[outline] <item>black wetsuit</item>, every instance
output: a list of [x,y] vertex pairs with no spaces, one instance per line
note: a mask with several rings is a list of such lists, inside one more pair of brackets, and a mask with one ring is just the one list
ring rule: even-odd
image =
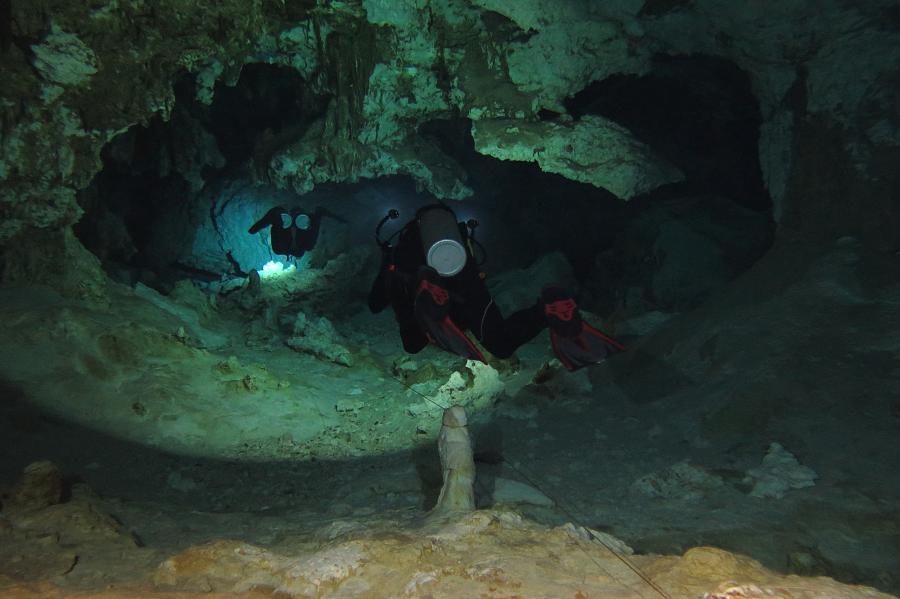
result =
[[[537,301],[534,306],[517,311],[508,318],[504,318],[489,292],[477,262],[469,250],[466,264],[462,271],[451,277],[440,277],[440,283],[450,294],[450,317],[460,329],[470,331],[486,350],[498,358],[508,358],[522,345],[532,339],[547,326],[542,304]],[[416,221],[412,221],[401,231],[395,244],[385,249],[381,267],[369,295],[369,308],[374,313],[382,312],[389,304],[393,307],[399,326],[404,349],[410,353],[418,353],[429,343],[429,339],[417,323],[414,312],[414,295],[417,284],[417,274],[426,261]],[[465,225],[459,224],[463,232]]]
[[[317,241],[322,217],[327,216],[344,221],[322,207],[317,207],[311,215],[299,208],[286,209],[278,205],[270,210],[249,229],[249,234],[254,234],[266,227],[271,227],[271,246],[274,253],[299,258],[314,247]],[[305,228],[300,227],[297,222],[298,216],[307,216],[309,220],[309,226]]]

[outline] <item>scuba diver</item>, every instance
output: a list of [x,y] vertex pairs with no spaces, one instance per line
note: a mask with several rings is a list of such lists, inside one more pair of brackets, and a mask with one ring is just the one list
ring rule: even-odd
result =
[[248,230],[249,234],[254,234],[263,229],[271,226],[271,246],[274,253],[298,259],[314,247],[317,241],[322,217],[327,216],[346,224],[346,220],[321,207],[317,207],[313,213],[309,214],[300,208],[293,208],[289,210],[280,205],[271,209]]
[[545,286],[536,304],[504,317],[488,291],[481,265],[475,258],[475,247],[481,247],[473,236],[478,221],[458,222],[455,214],[446,204],[438,203],[420,208],[413,219],[383,242],[380,236],[383,224],[400,216],[398,211],[390,210],[377,226],[375,236],[382,251],[382,263],[369,295],[368,302],[371,312],[378,313],[391,305],[398,321],[403,347],[409,353],[417,353],[430,343],[466,358],[486,362],[482,353],[464,332],[469,330],[485,349],[498,358],[508,358],[522,345],[530,341],[545,328],[549,327],[553,350],[565,368],[571,371],[603,361],[607,356],[625,350],[620,343],[584,322],[573,297],[559,286]]

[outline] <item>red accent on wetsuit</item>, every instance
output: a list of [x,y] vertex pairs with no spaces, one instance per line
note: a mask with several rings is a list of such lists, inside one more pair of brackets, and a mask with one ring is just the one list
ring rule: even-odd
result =
[[567,322],[572,320],[576,307],[576,302],[570,298],[568,299],[560,300],[550,303],[545,304],[544,310],[546,315],[550,316],[554,316],[560,320]]
[[423,289],[427,291],[431,294],[432,298],[437,305],[442,306],[446,304],[449,299],[449,295],[448,291],[437,285],[433,284],[424,279],[420,281],[416,294],[420,293]]

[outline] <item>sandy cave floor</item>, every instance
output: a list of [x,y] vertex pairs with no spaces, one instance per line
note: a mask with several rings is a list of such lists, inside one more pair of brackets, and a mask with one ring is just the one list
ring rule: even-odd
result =
[[[492,406],[472,414],[470,427],[479,455],[478,502],[486,508],[498,479],[513,479],[537,488],[555,503],[541,506],[523,496],[513,507],[527,519],[550,527],[572,522],[614,535],[641,553],[682,554],[693,546],[710,545],[752,557],[776,572],[831,576],[846,583],[864,583],[895,594],[900,588],[900,457],[895,441],[900,425],[895,409],[898,370],[881,350],[866,351],[847,361],[828,351],[806,353],[787,380],[733,382],[726,365],[718,365],[725,375],[696,384],[661,375],[645,377],[641,394],[617,377],[618,362],[574,375],[559,371],[544,384],[528,384],[550,355],[545,336],[519,351],[518,366],[500,368],[507,391]],[[391,318],[359,316],[352,322],[371,342],[367,359],[349,369],[265,343],[247,345],[241,322],[223,320],[221,329],[232,343],[215,351],[210,364],[233,354],[242,366],[262,363],[273,380],[290,380],[296,392],[298,371],[311,393],[303,414],[318,413],[315,440],[339,433],[342,458],[314,459],[301,434],[291,439],[279,431],[267,436],[267,451],[283,451],[284,459],[184,456],[110,435],[102,426],[83,426],[39,406],[21,382],[4,383],[1,424],[4,442],[0,481],[11,483],[27,463],[44,458],[59,464],[80,498],[90,490],[142,549],[138,552],[97,549],[79,555],[77,565],[60,573],[60,565],[5,561],[3,575],[18,579],[50,579],[70,589],[149,581],[161,560],[200,543],[225,538],[269,548],[309,549],[362,530],[415,525],[439,492],[440,469],[431,431],[420,431],[407,407],[422,400],[398,382],[389,369],[402,358],[393,347]],[[758,466],[772,440],[784,444],[819,475],[814,487],[790,490],[781,499],[751,497],[744,473]],[[678,482],[654,495],[636,492],[635,481],[684,461],[700,466],[710,479]],[[823,317],[866,340],[860,329],[885,307],[872,300]],[[716,306],[707,309],[705,326],[689,318],[675,324],[672,335],[716,326]],[[738,393],[737,414],[729,419],[712,408]],[[343,413],[336,410],[339,390],[365,405]],[[841,379],[860,397],[855,403],[834,401],[828,393],[841,394]],[[448,369],[461,366],[433,352],[415,358],[420,364],[432,361]],[[632,373],[642,373],[640,345],[628,363]],[[805,389],[810,401],[784,397],[785,389]],[[751,320],[755,310],[767,317],[764,302],[757,307],[735,307]],[[223,420],[212,403],[201,404],[214,424]],[[801,297],[816,280],[814,270],[809,282],[792,287]],[[244,407],[222,408],[239,419]],[[649,394],[663,401],[637,401],[655,387]],[[815,380],[828,386],[808,389]],[[69,401],[91,401],[76,394]]]

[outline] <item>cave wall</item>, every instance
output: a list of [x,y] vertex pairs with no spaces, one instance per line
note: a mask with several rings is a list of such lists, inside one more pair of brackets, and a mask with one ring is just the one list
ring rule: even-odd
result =
[[[40,251],[54,264],[80,263],[87,272],[99,271],[66,235],[82,213],[75,198],[101,168],[100,149],[129,128],[159,115],[169,120],[174,104],[173,84],[187,73],[196,76],[196,99],[211,103],[217,81],[234,85],[244,63],[262,62],[292,67],[328,102],[324,113],[296,139],[286,139],[253,168],[276,186],[304,193],[323,183],[406,173],[437,197],[463,199],[471,194],[463,168],[417,132],[418,125],[436,118],[471,118],[476,150],[503,159],[535,162],[543,169],[606,189],[625,200],[681,177],[679,171],[619,125],[603,118],[572,120],[565,112],[565,100],[593,82],[618,73],[645,74],[654,56],[700,54],[728,59],[749,74],[763,117],[759,151],[764,178],[781,225],[820,236],[857,235],[886,250],[900,245],[900,220],[896,208],[900,58],[900,12],[893,1],[877,0],[856,6],[837,0],[745,4],[718,0],[622,0],[599,3],[582,0],[359,0],[337,3],[305,1],[274,2],[225,0],[221,2],[102,0],[76,4],[55,0],[13,0],[4,21],[0,58],[5,84],[0,92],[0,241],[4,281],[40,279],[41,275],[18,266],[28,262],[35,231],[40,231]],[[538,117],[550,112],[560,117],[550,121]]]

